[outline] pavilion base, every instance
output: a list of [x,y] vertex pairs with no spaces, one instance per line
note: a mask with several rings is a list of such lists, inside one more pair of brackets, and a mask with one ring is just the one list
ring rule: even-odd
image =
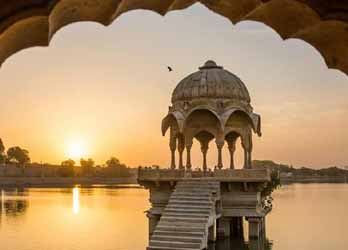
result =
[[[263,201],[265,197],[262,197],[261,192],[266,183],[270,181],[270,176],[268,171],[260,170],[220,170],[210,173],[209,177],[205,176],[194,177],[198,174],[190,170],[190,176],[180,170],[139,169],[138,182],[150,191],[150,197],[151,207],[147,214],[149,221],[149,233],[150,243],[157,244],[166,244],[171,247],[170,236],[153,235],[155,231],[165,234],[172,232],[175,236],[171,236],[175,239],[179,236],[184,236],[187,238],[186,234],[192,234],[200,232],[198,227],[207,228],[199,235],[202,235],[202,245],[194,242],[182,242],[195,249],[203,249],[207,246],[208,242],[215,242],[217,239],[222,240],[232,238],[244,239],[244,218],[248,224],[248,237],[250,242],[259,241],[263,241],[265,237],[265,217],[269,211],[263,208]],[[193,230],[179,227],[177,229],[176,225],[187,225]],[[168,242],[160,241],[167,238]]]

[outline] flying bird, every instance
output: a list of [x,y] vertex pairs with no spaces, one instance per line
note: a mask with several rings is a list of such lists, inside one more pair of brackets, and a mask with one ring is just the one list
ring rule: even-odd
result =
[[174,70],[169,66],[167,66],[169,72],[172,72]]

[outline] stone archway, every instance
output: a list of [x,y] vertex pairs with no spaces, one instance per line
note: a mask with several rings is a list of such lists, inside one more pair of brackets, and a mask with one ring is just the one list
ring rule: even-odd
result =
[[225,140],[227,141],[231,159],[230,167],[234,166],[233,158],[234,154],[235,147],[235,143],[238,137],[240,137],[244,153],[244,168],[248,169],[252,167],[252,131],[254,127],[253,122],[248,114],[242,111],[238,110],[232,113],[228,118],[225,125]]
[[185,144],[187,155],[187,159],[186,166],[189,170],[191,167],[191,156],[190,152],[193,144],[193,138],[195,138],[199,141],[201,145],[201,149],[203,156],[203,168],[205,171],[207,170],[206,157],[209,142],[214,138],[216,139],[216,143],[219,151],[218,160],[218,165],[222,165],[222,161],[220,156],[219,143],[220,141],[219,137],[222,133],[221,123],[217,115],[212,111],[208,109],[195,109],[188,114],[185,120],[184,124],[183,133],[185,140]]
[[222,0],[218,1],[202,0],[82,0],[27,0],[25,1],[1,1],[0,6],[0,65],[13,54],[23,49],[36,46],[48,46],[53,36],[58,30],[71,23],[82,21],[94,21],[106,26],[111,24],[115,19],[125,12],[138,9],[146,9],[164,15],[170,11],[184,9],[198,2],[204,5],[211,10],[229,19],[233,24],[245,20],[249,20],[261,22],[272,28],[284,39],[294,38],[301,39],[312,45],[320,52],[329,68],[336,68],[348,74],[348,48],[347,44],[348,36],[348,2],[340,0],[313,0],[309,1],[295,0]]

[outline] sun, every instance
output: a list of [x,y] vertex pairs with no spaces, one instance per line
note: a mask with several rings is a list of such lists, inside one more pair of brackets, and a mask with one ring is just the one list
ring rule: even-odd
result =
[[84,142],[82,141],[73,141],[75,142],[70,142],[68,145],[67,153],[68,157],[72,159],[77,160],[81,158],[86,156],[87,152],[86,150],[86,146]]

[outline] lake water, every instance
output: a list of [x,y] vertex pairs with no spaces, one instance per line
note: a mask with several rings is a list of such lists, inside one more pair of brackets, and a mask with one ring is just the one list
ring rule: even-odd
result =
[[[146,250],[148,238],[147,221],[144,211],[149,208],[148,191],[140,188],[109,188],[98,187],[94,188],[38,188],[17,190],[13,189],[1,190],[0,211],[0,250]],[[273,211],[267,218],[267,236],[270,248],[274,250],[348,250],[348,184],[296,184],[283,187],[274,193]],[[212,249],[220,250],[235,249],[249,249],[243,242],[221,242],[215,246],[211,246]]]

